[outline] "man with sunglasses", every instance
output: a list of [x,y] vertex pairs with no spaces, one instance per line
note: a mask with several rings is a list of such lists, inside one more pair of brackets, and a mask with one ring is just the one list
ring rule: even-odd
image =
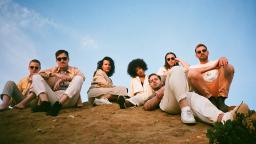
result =
[[195,49],[196,56],[199,60],[201,64],[195,65],[190,67],[188,74],[188,78],[192,87],[198,94],[206,96],[211,102],[221,110],[224,112],[228,112],[228,107],[225,103],[225,100],[228,96],[229,89],[233,78],[234,73],[234,69],[232,65],[229,64],[227,59],[226,57],[222,57],[217,60],[213,61],[208,61],[209,52],[207,49],[206,45],[202,44],[198,44]]
[[184,68],[177,66],[175,66],[169,71],[164,87],[161,81],[161,77],[156,74],[151,74],[149,77],[149,81],[150,85],[155,92],[153,97],[147,101],[144,105],[144,110],[153,110],[159,106],[161,110],[171,114],[177,114],[181,113],[181,121],[186,124],[192,124],[196,123],[194,117],[195,117],[202,121],[207,123],[212,124],[216,122],[221,122],[223,123],[227,121],[236,119],[237,113],[242,113],[246,115],[248,114],[249,108],[247,104],[243,103],[236,107],[232,110],[228,112],[224,112],[220,110],[214,105],[206,98],[194,92],[189,92],[189,86]]
[[[40,101],[40,105],[37,106],[32,109],[33,112],[47,112],[47,115],[56,116],[57,116],[62,107],[71,107],[76,106],[76,105],[80,100],[81,102],[80,93],[83,82],[85,79],[85,77],[77,68],[69,66],[69,55],[67,51],[65,50],[58,50],[55,54],[56,58],[57,66],[43,71],[38,74],[33,76],[33,80],[32,87],[33,85],[33,90],[39,98],[41,102]],[[53,81],[51,80],[53,77]]]
[[3,91],[1,95],[2,102],[0,105],[0,111],[3,111],[8,109],[9,105],[11,105],[18,104],[17,108],[25,108],[26,104],[33,98],[35,94],[32,91],[31,93],[32,76],[40,71],[41,67],[40,61],[36,59],[34,59],[29,62],[28,71],[29,69],[29,75],[20,80],[17,85],[12,81],[8,81],[5,85]]

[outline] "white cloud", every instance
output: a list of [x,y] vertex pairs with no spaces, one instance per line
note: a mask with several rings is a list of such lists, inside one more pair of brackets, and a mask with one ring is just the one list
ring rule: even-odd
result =
[[93,38],[89,36],[86,36],[81,38],[81,42],[79,43],[81,43],[81,47],[84,48],[97,48],[98,46],[95,40],[94,38],[93,40]]
[[10,0],[0,0],[0,56],[2,60],[0,64],[1,69],[0,74],[0,86],[2,87],[5,81],[10,79],[15,80],[20,78],[25,75],[27,71],[27,65],[30,59],[37,57],[38,50],[32,34],[36,34],[40,33],[39,31],[50,27],[57,28],[57,24],[41,16],[37,13]]

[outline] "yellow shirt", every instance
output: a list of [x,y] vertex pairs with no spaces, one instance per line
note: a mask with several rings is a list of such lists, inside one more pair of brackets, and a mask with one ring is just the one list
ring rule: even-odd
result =
[[[75,67],[68,66],[68,68],[65,72],[64,75],[70,76],[72,80],[73,78],[73,77],[78,75],[83,77],[84,81],[85,79],[85,77],[83,73],[81,73],[79,69]],[[60,68],[58,67],[54,67],[49,69],[39,72],[41,73],[39,74],[45,73],[49,76],[52,74],[60,74],[61,72]]]
[[20,90],[23,96],[27,96],[28,93],[31,86],[32,82],[29,77],[30,76],[25,76],[27,77],[22,78],[18,83],[17,85],[19,90]]

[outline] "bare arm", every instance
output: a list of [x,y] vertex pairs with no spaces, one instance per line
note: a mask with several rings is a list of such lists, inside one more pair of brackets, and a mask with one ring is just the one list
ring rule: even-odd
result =
[[218,68],[219,64],[219,60],[218,60],[205,64],[205,66],[197,68],[192,68],[190,69],[195,69],[200,71],[200,73],[204,73],[211,70]]
[[159,99],[163,99],[162,98],[164,95],[164,86],[162,86],[157,92],[156,90],[156,95]]
[[175,58],[176,60],[177,61],[184,67],[185,71],[188,71],[190,66],[187,62],[184,61],[179,58]]

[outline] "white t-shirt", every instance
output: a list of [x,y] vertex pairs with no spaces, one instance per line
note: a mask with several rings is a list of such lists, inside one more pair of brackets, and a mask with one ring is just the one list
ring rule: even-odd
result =
[[165,67],[160,67],[160,68],[157,73],[159,76],[166,76],[168,71]]
[[[203,77],[205,81],[210,82],[214,81],[218,76],[218,71],[217,69],[213,69],[213,70],[208,71],[204,73],[203,72]],[[207,67],[214,64],[215,63],[219,61],[217,60],[213,61],[211,61],[204,64],[193,65],[189,67],[191,68],[189,69],[194,68],[198,68]]]

